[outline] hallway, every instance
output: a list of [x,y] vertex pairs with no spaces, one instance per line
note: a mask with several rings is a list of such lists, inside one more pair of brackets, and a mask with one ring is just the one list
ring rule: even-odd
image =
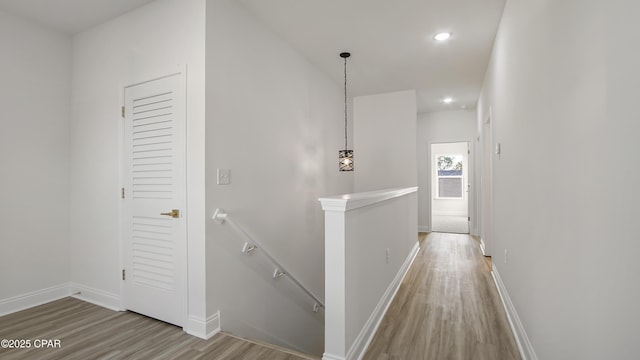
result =
[[421,233],[420,238],[421,249],[388,310],[364,358],[370,360],[402,359],[407,360],[429,359],[482,360],[512,360],[521,359],[500,299],[492,278],[489,265],[481,253],[478,241],[468,235],[433,233]]

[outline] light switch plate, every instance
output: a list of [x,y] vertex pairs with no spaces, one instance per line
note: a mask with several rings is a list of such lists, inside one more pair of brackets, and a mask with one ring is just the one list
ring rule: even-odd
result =
[[222,169],[218,168],[217,171],[217,184],[220,185],[226,185],[230,184],[230,169]]

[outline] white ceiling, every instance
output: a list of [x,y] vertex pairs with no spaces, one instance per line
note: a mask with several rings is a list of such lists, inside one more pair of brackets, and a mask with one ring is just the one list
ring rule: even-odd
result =
[[[505,0],[237,0],[314,64],[339,84],[343,81],[343,60],[337,55],[344,50],[353,53],[348,61],[349,93],[353,95],[364,95],[411,89],[417,89],[419,112],[475,107],[495,35]],[[0,0],[0,10],[16,14],[68,34],[73,34],[97,25],[152,1],[148,0]],[[438,43],[431,37],[439,31],[450,31],[454,36],[445,43]],[[453,104],[442,104],[441,99],[447,96],[454,98]]]
[[[338,82],[343,82],[343,60],[338,56],[341,51],[350,51],[352,55],[348,62],[349,92],[353,95],[363,95],[410,89],[417,89],[419,112],[475,107],[505,0],[280,0],[238,0],[270,28],[291,44],[313,63]],[[453,35],[447,43],[437,43],[432,36],[441,31],[450,31]],[[456,100],[452,104],[446,105],[440,101],[448,95]]]
[[98,25],[152,1],[154,0],[0,0],[0,10],[19,15],[30,20],[41,24],[58,31],[68,34],[74,34]]

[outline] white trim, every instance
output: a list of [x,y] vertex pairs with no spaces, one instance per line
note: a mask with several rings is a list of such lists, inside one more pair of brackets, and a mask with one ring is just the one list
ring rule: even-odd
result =
[[377,305],[371,315],[354,341],[346,355],[346,359],[362,359],[383,319],[390,305],[395,297],[404,278],[416,257],[420,248],[418,242],[416,242],[394,279],[390,284]]
[[469,218],[469,233],[472,235],[476,233],[477,225],[476,217],[478,217],[477,206],[477,195],[475,191],[476,183],[476,161],[475,157],[476,147],[475,136],[467,142],[468,146],[467,166],[468,170],[467,187],[468,190],[467,195],[468,206],[467,207],[467,215]]
[[135,79],[129,81],[123,88],[127,88],[132,87],[159,80],[171,77],[177,75],[184,75],[186,78],[187,68],[187,64],[181,64],[175,67],[167,68],[166,71],[160,72],[148,73],[144,74],[140,72],[135,76]]
[[297,358],[302,358],[306,359],[313,360],[317,359],[317,357],[291,348],[285,347],[268,342],[253,339],[249,339],[245,338],[226,332],[221,332],[226,336],[242,340],[242,341],[251,343],[259,345],[262,347],[264,347],[276,350],[280,352],[286,353],[292,355]]
[[324,353],[322,359],[323,360],[346,360],[346,358],[331,354]]
[[430,230],[428,226],[424,226],[420,225],[418,227],[418,232],[430,232]]
[[74,283],[69,283],[72,297],[99,306],[116,311],[122,311],[124,310],[121,305],[121,298],[116,294],[105,291],[80,284]]
[[72,293],[70,282],[62,284],[16,296],[6,299],[0,301],[0,316],[2,316],[30,308],[51,302],[70,296]]
[[189,334],[206,340],[209,339],[221,331],[220,324],[220,313],[219,311],[205,319],[199,317],[193,316],[189,316],[187,323],[188,324],[182,329]]
[[480,241],[480,246],[483,256],[487,256],[485,249],[485,245],[484,238],[481,238]]
[[418,187],[411,187],[407,188],[397,188],[351,194],[347,194],[322,198],[319,199],[322,205],[323,210],[328,211],[339,211],[344,212],[368,206],[394,198],[406,195],[417,191]]
[[522,324],[505,286],[501,279],[498,270],[494,264],[492,267],[492,275],[497,289],[508,318],[509,323],[519,349],[522,359],[523,360],[538,360],[537,356]]

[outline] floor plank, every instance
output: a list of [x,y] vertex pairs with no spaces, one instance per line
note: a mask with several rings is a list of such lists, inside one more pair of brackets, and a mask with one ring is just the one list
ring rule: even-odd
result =
[[[227,334],[219,334],[208,340],[203,340],[186,334],[181,328],[131,312],[116,312],[73,298],[67,298],[15,313],[0,317],[0,339],[20,339],[31,340],[31,349],[12,349],[0,348],[0,360],[57,359],[82,360],[89,359],[112,360],[121,359],[196,359],[225,360],[232,359],[253,360],[258,359],[293,360],[316,359],[312,356],[304,357],[300,354],[288,353],[275,348],[243,340]],[[59,339],[61,344],[60,348],[35,348],[35,339]]]
[[468,235],[435,233],[421,234],[421,249],[398,291],[365,355],[363,360],[422,360],[426,359],[443,360],[519,360],[520,356],[486,260],[482,255],[478,241]]

